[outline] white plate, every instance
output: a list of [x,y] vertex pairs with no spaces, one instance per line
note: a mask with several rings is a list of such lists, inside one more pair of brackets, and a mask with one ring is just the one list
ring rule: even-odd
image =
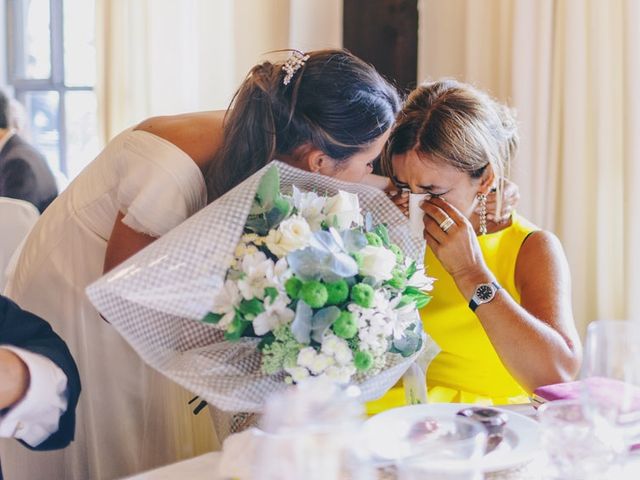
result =
[[[369,450],[383,463],[395,460],[403,457],[403,445],[406,449],[405,439],[409,430],[414,423],[424,417],[448,415],[455,416],[457,412],[467,407],[479,405],[462,404],[458,403],[441,403],[437,404],[422,404],[397,408],[376,415],[366,421],[364,427],[364,431]],[[493,472],[513,468],[531,460],[540,449],[540,426],[536,421],[523,415],[507,410],[491,407],[505,413],[508,419],[504,432],[504,438],[497,448],[483,457],[482,468],[483,472]]]

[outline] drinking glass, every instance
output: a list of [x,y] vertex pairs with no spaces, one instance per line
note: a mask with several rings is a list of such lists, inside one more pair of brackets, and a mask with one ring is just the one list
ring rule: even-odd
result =
[[481,461],[485,450],[487,438],[487,432],[483,425],[478,422],[462,417],[436,416],[428,419],[426,423],[432,427],[425,429],[422,433],[418,431],[413,440],[410,454],[396,462],[399,480],[481,480],[483,476],[481,466]]
[[585,401],[594,408],[601,411],[623,435],[629,449],[636,447],[640,441],[640,323],[632,321],[612,320],[598,320],[589,325],[586,339],[582,375],[583,393]]
[[624,446],[621,435],[602,410],[586,403],[581,399],[549,401],[539,408],[538,414],[542,427],[542,442],[551,472],[552,478],[566,480],[601,480],[607,475],[613,475],[620,467],[620,457]]

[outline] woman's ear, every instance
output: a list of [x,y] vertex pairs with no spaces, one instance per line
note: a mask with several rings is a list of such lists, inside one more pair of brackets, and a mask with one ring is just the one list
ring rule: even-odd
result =
[[307,151],[303,159],[303,163],[305,166],[305,168],[314,173],[321,173],[325,171],[327,166],[327,158],[325,154],[321,151],[314,148]]
[[488,194],[495,185],[496,179],[494,171],[491,164],[488,164],[484,171],[480,180],[479,188],[478,193],[483,194]]

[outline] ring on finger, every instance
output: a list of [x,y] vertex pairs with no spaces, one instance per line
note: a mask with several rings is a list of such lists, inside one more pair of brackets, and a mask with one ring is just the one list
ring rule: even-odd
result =
[[439,226],[445,233],[455,224],[454,220],[450,217],[446,217],[439,225]]

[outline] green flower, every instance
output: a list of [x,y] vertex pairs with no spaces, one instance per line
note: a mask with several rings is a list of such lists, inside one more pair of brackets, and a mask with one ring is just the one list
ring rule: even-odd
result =
[[407,281],[405,272],[399,268],[394,268],[392,271],[392,278],[386,282],[390,286],[399,290],[404,290],[406,286]]
[[302,281],[296,277],[290,277],[285,283],[284,287],[287,294],[292,300],[298,299],[301,287],[302,287]]
[[390,244],[388,248],[396,255],[397,263],[401,265],[404,261],[404,255],[402,251],[398,245],[396,244]]
[[337,305],[346,301],[349,295],[349,287],[347,282],[343,279],[337,281],[324,284],[327,290],[328,294],[327,305]]
[[354,286],[351,291],[351,299],[358,305],[364,308],[372,308],[374,304],[374,289],[369,285],[363,283],[359,283]]
[[323,307],[327,303],[328,297],[327,287],[318,281],[313,280],[304,283],[299,293],[299,298],[312,308],[318,309]]
[[373,357],[371,353],[366,351],[359,351],[355,353],[354,359],[354,363],[357,370],[361,372],[365,372],[370,369],[373,365]]
[[336,335],[344,339],[348,339],[352,338],[357,334],[358,330],[356,319],[355,315],[351,312],[344,311],[339,314],[341,315],[337,318],[332,327]]
[[379,247],[383,246],[383,243],[381,238],[376,233],[372,232],[368,232],[365,234],[369,245]]

